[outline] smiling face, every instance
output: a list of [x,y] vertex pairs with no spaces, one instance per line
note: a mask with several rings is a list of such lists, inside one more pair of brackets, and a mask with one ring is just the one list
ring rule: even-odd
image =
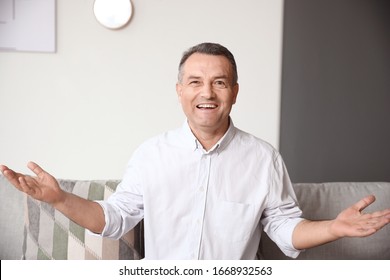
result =
[[229,116],[233,104],[235,104],[238,91],[238,83],[233,84],[233,74],[232,67],[228,59],[221,55],[210,55],[198,53],[194,53],[188,58],[183,66],[180,80],[175,87],[184,112],[187,117],[190,127],[195,135],[208,133],[222,136],[228,128],[229,124]]

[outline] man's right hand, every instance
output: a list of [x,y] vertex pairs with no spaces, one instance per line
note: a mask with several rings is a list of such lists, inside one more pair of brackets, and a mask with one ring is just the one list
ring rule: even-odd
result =
[[37,176],[31,176],[18,173],[10,169],[6,166],[0,164],[0,169],[1,171],[8,181],[18,189],[23,192],[35,199],[54,205],[64,199],[64,193],[61,189],[56,179],[51,175],[45,171],[37,164],[33,162],[30,162],[27,164],[28,168]]
[[81,226],[88,229],[93,232],[97,233],[101,233],[105,225],[104,213],[102,208],[98,203],[80,197],[68,192],[63,191],[60,187],[58,181],[51,175],[42,169],[40,166],[33,162],[29,162],[27,166],[37,176],[30,176],[15,172],[4,165],[0,165],[0,170],[8,181],[21,191],[27,194],[33,198],[50,204],[69,218]]

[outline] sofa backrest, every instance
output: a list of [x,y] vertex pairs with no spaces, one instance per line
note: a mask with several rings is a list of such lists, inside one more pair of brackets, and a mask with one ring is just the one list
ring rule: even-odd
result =
[[[143,222],[119,240],[115,240],[93,236],[48,205],[27,197],[15,189],[0,174],[0,259],[142,259],[144,254]],[[316,220],[329,219],[335,218],[340,211],[356,202],[363,197],[369,194],[374,194],[377,198],[376,202],[364,211],[370,212],[390,207],[390,183],[353,183],[293,184],[297,197],[305,218]],[[297,259],[328,259],[332,260],[343,259],[390,259],[390,225],[371,236],[364,238],[346,238],[307,250],[301,253]],[[94,200],[107,199],[115,190],[120,181],[91,181],[59,180],[61,188],[85,198]],[[264,232],[259,247],[259,257],[263,259],[288,259]]]

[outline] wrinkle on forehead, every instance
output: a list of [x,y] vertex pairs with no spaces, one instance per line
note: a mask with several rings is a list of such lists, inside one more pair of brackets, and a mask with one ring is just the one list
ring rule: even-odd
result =
[[215,55],[209,55],[205,54],[195,53],[189,57],[183,66],[181,76],[181,80],[185,79],[187,80],[191,78],[196,79],[208,78],[212,79],[216,79],[220,78],[233,80],[232,73],[232,67],[228,59],[223,56]]

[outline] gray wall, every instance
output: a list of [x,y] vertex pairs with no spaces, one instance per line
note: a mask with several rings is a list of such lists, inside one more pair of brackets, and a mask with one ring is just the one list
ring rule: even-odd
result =
[[297,182],[351,181],[390,181],[390,19],[390,1],[345,0],[341,1],[311,0],[285,0],[284,22],[281,119],[280,150],[286,162],[292,181]]

